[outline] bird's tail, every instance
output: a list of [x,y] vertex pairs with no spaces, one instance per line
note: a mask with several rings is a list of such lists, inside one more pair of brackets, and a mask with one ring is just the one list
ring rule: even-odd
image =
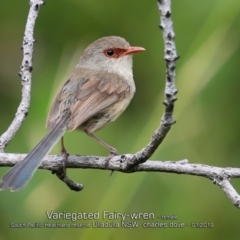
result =
[[6,189],[8,188],[12,191],[21,190],[29,181],[33,175],[40,165],[45,156],[49,153],[52,148],[56,143],[63,135],[67,128],[68,123],[67,118],[63,118],[56,123],[48,133],[36,146],[23,160],[18,163],[5,175],[3,177],[0,184],[0,190]]

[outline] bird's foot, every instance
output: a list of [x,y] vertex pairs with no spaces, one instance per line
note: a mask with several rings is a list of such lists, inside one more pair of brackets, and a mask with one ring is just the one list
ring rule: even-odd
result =
[[67,161],[69,154],[64,147],[61,151],[62,157],[63,157],[62,162],[62,170],[65,176],[66,176],[66,171]]
[[[105,168],[108,168],[110,160],[114,157],[114,156],[119,155],[119,154],[116,149],[112,148],[109,155],[106,157],[105,162]],[[114,171],[115,170],[111,170],[110,177],[111,177]]]

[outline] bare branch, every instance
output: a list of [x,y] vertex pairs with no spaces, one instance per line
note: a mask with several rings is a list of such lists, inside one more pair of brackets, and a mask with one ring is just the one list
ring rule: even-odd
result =
[[32,75],[31,73],[32,69],[32,65],[33,47],[35,41],[33,38],[33,33],[36,20],[39,10],[40,6],[45,3],[41,0],[30,0],[30,8],[25,30],[22,47],[23,53],[23,58],[19,74],[21,76],[22,82],[21,80],[22,86],[22,98],[19,106],[15,115],[15,117],[6,132],[3,133],[0,137],[0,152],[4,152],[5,147],[7,146],[12,139],[24,120],[28,113],[30,102],[31,80]]
[[139,164],[144,162],[151,157],[154,152],[160,145],[175,122],[173,119],[174,104],[177,99],[175,96],[178,92],[175,85],[175,76],[176,62],[179,57],[177,55],[174,39],[175,35],[173,29],[173,24],[171,18],[171,0],[158,0],[158,6],[160,13],[160,28],[163,31],[164,47],[165,56],[164,57],[166,64],[166,76],[165,95],[165,99],[163,103],[165,107],[165,111],[163,116],[159,127],[154,133],[149,143],[141,150],[135,154],[126,162],[124,166],[126,170],[138,165]]
[[[96,169],[117,171],[125,173],[144,172],[160,172],[182,174],[198,176],[204,177],[212,180],[214,184],[218,185],[225,193],[231,201],[236,207],[240,208],[240,196],[233,187],[230,182],[231,179],[236,178],[240,178],[240,168],[223,168],[211,166],[200,164],[189,164],[188,160],[174,161],[151,161],[149,160],[128,170],[125,169],[124,164],[130,160],[134,156],[130,154],[124,155],[115,156],[110,160],[106,167],[106,158],[98,156],[81,156],[73,155],[68,157],[66,168]],[[51,170],[49,171],[56,173],[62,166],[62,156],[48,155],[44,159],[39,169]],[[27,154],[16,154],[0,153],[0,157],[1,161],[0,166],[12,166],[23,159]],[[83,185],[78,185],[76,186],[82,189]]]
[[232,202],[236,207],[240,208],[240,196],[235,189],[234,189],[229,180],[225,179],[223,179],[223,180],[215,182],[225,193]]

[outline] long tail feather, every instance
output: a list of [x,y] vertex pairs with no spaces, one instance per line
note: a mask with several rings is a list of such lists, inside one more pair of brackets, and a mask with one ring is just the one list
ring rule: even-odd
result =
[[8,188],[14,191],[22,189],[29,181],[32,177],[35,172],[41,164],[45,156],[49,153],[52,148],[56,143],[63,135],[66,130],[68,123],[65,118],[56,123],[56,124],[40,142],[36,146],[22,161],[18,163],[5,175],[3,177],[0,184],[0,190],[6,189]]

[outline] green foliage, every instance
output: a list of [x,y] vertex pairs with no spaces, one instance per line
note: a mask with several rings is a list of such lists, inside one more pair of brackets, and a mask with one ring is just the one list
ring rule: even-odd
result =
[[[0,209],[1,217],[0,239],[107,239],[211,239],[239,239],[239,210],[235,208],[220,189],[209,181],[199,177],[161,173],[147,173],[125,174],[115,172],[111,177],[109,171],[74,169],[67,172],[73,180],[83,183],[85,187],[81,193],[72,192],[53,175],[46,171],[38,171],[27,187],[22,192],[12,193],[7,191],[1,192]],[[46,1],[46,5],[41,8],[35,31],[36,46],[34,56],[32,94],[31,105],[28,117],[6,150],[8,152],[29,152],[44,135],[46,115],[54,95],[62,84],[68,78],[84,48],[93,41],[106,35],[118,35],[124,37],[133,45],[143,46],[148,51],[134,56],[134,73],[137,89],[136,95],[127,110],[118,120],[96,134],[123,153],[133,153],[142,148],[149,140],[153,132],[158,126],[164,109],[162,103],[164,95],[165,64],[163,60],[163,42],[161,32],[158,28],[159,14],[155,1],[118,0],[92,1],[83,0],[67,1],[58,1]],[[188,1],[184,0],[172,2],[172,14],[176,36],[177,51],[181,57],[177,65],[177,85],[179,92],[174,114],[177,123],[172,128],[166,139],[151,159],[158,160],[179,160],[187,158],[192,163],[199,163],[224,167],[239,167],[240,123],[239,99],[240,79],[239,63],[240,59],[240,7],[239,0],[218,0]],[[4,132],[13,118],[21,96],[21,82],[17,75],[21,62],[22,54],[20,48],[29,7],[26,1],[9,1],[1,1],[0,18],[0,106],[1,118],[0,133]],[[69,220],[48,220],[45,211],[66,212],[102,212],[106,210],[124,213],[135,212],[150,212],[155,214],[155,222],[165,222],[169,224],[170,220],[157,219],[157,216],[174,214],[178,216],[177,223],[214,222],[214,228],[144,228],[140,225],[147,220],[140,220],[138,229],[112,228],[48,228],[22,229],[10,228],[10,223],[69,223]],[[106,150],[82,133],[66,133],[66,145],[70,154],[107,155]],[[240,188],[240,180],[234,180],[234,187]],[[75,223],[91,223],[91,220],[79,220]],[[51,152],[59,155],[59,145]],[[0,176],[6,172],[7,168],[0,168]]]

